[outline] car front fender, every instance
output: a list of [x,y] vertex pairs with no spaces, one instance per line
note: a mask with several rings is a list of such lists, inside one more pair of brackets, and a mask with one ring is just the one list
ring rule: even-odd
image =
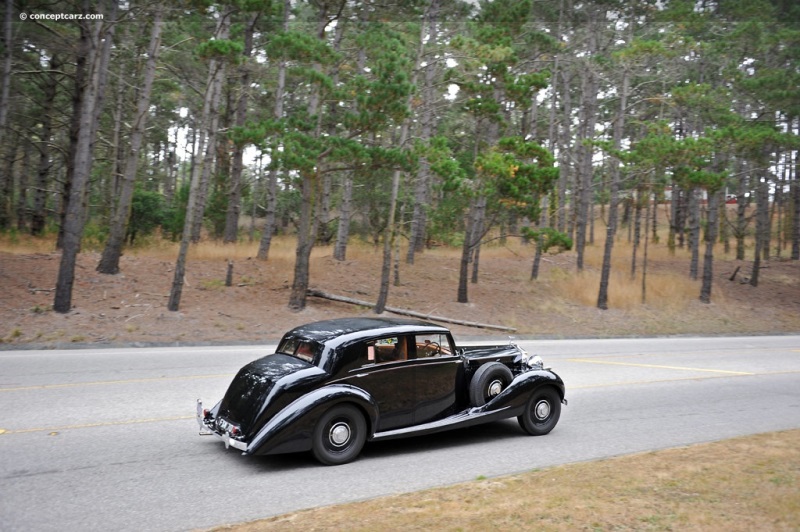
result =
[[336,384],[312,391],[293,401],[269,420],[257,433],[248,445],[243,454],[261,455],[305,451],[310,450],[313,431],[319,417],[333,405],[346,402],[355,404],[362,410],[369,425],[369,435],[373,433],[378,421],[378,407],[376,401],[365,391],[355,386],[344,384]]
[[508,386],[499,394],[484,405],[474,410],[478,412],[488,412],[509,409],[521,413],[524,409],[528,399],[533,391],[543,386],[551,386],[557,390],[561,400],[565,403],[565,387],[562,379],[555,372],[545,369],[527,371],[516,376]]

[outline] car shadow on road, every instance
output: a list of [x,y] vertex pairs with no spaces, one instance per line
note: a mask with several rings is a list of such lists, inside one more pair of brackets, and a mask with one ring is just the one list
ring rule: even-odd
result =
[[368,442],[361,454],[362,459],[378,458],[428,452],[448,448],[455,448],[507,439],[525,437],[515,420],[503,420],[472,427],[432,434],[386,441]]
[[[515,420],[503,420],[477,426],[427,435],[410,437],[387,441],[367,442],[357,461],[373,460],[391,457],[405,456],[451,448],[463,447],[501,440],[528,437],[519,427]],[[265,472],[276,472],[321,467],[309,451],[288,454],[248,457],[251,465]]]

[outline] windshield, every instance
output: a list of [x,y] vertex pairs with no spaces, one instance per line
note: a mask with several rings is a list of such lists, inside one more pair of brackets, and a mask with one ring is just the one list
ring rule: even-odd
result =
[[276,352],[279,353],[294,356],[313,364],[317,354],[319,352],[320,346],[317,342],[309,341],[298,338],[284,338],[279,345]]

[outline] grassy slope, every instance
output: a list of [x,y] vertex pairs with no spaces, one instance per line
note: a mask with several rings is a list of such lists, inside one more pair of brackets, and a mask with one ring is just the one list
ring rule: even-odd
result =
[[490,530],[495,528],[529,530],[700,530],[741,531],[800,530],[800,429],[622,457],[596,462],[572,464],[512,476],[484,479],[444,488],[387,497],[350,504],[302,511],[245,524],[224,527],[238,532],[338,530],[359,531],[388,530]]

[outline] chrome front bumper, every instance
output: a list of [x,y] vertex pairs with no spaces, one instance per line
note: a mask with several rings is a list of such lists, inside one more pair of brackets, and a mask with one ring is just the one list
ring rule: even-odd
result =
[[196,418],[200,429],[199,434],[202,435],[213,435],[224,442],[226,449],[230,447],[246,452],[248,446],[247,443],[233,438],[231,434],[227,431],[223,432],[217,431],[212,424],[208,423],[205,417],[205,413],[203,407],[202,402],[199,398],[197,401]]

